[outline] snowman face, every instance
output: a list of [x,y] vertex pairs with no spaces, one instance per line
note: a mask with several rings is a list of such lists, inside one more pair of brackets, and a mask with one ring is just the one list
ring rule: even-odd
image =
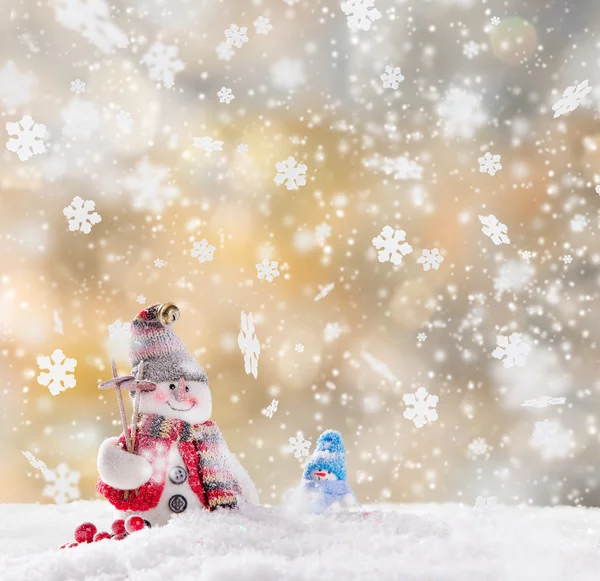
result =
[[320,469],[314,470],[310,473],[311,479],[316,480],[327,480],[331,481],[338,480],[337,476],[333,473],[324,469]]
[[154,391],[142,392],[139,409],[140,413],[157,414],[169,418],[176,418],[194,424],[206,422],[210,417],[212,412],[212,401],[210,389],[207,382],[187,381],[181,378],[177,380],[157,383]]

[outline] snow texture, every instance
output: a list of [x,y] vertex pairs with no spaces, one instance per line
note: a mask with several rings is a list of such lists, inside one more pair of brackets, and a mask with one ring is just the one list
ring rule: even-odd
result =
[[450,504],[371,507],[372,513],[351,512],[309,517],[277,508],[244,506],[240,512],[190,512],[178,517],[163,527],[140,531],[121,542],[105,541],[58,551],[57,546],[72,539],[73,529],[84,520],[94,522],[100,530],[109,530],[114,514],[107,502],[77,502],[66,505],[0,505],[0,567],[2,581],[162,581],[166,579],[205,581],[376,581],[598,581],[598,540],[600,536],[600,510],[577,507],[507,507],[482,497],[477,508]]

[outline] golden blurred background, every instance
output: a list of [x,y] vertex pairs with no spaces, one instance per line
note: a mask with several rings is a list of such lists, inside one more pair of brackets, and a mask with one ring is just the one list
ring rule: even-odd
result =
[[[0,0],[0,140],[9,140],[5,125],[28,115],[46,126],[46,151],[24,162],[5,147],[0,154],[0,324],[2,328],[0,410],[0,502],[49,502],[42,473],[30,466],[21,451],[28,451],[54,471],[62,462],[79,475],[80,497],[95,498],[96,452],[103,439],[120,432],[115,394],[98,392],[97,385],[111,376],[108,325],[131,320],[144,305],[173,301],[182,311],[175,330],[208,373],[213,395],[213,417],[257,484],[262,502],[276,504],[301,477],[302,465],[288,450],[288,439],[299,432],[314,443],[324,428],[341,430],[347,447],[349,480],[361,501],[461,501],[473,505],[477,496],[497,496],[501,502],[598,504],[598,295],[600,250],[597,244],[600,165],[598,2],[573,2],[573,10],[536,0],[433,0],[422,2],[375,0],[383,16],[366,31],[351,32],[338,2],[263,0],[97,1],[98,12],[87,14],[83,0],[32,3]],[[57,349],[77,360],[76,386],[55,396],[37,382],[39,358]],[[185,68],[175,74],[173,87],[150,77],[144,56],[156,40],[175,47]],[[379,262],[371,240],[387,225],[404,230],[414,251],[399,266]],[[241,311],[253,312],[261,350],[258,379],[246,374],[237,341]],[[437,421],[418,429],[404,416],[403,396],[422,386],[439,397]],[[508,369],[492,356],[497,336],[520,332],[531,346],[525,366]],[[75,196],[94,201],[102,220],[87,234],[69,231],[63,210]],[[576,111],[554,120],[552,106],[567,87],[587,78],[593,89]],[[291,156],[308,167],[306,185],[291,191],[274,183],[277,163]],[[482,232],[479,215],[493,214],[508,227],[510,245],[495,246]],[[220,45],[230,24],[248,27],[248,42],[230,53]],[[502,155],[502,169],[494,177],[479,172],[477,159],[487,151]],[[405,79],[397,90],[383,89],[380,77],[386,65],[400,66]],[[257,279],[256,264],[265,258],[279,262],[280,275],[272,283]],[[549,419],[558,431],[541,447],[531,442],[536,423]],[[439,270],[424,271],[416,258],[433,247],[445,256]],[[193,242],[204,239],[216,247],[213,260],[201,263],[190,255]],[[209,154],[193,146],[195,136],[223,141],[223,149]],[[524,401],[545,396],[567,398],[562,406],[522,407]],[[230,104],[220,103],[216,93],[225,85],[236,95]],[[269,34],[258,34],[254,23],[260,17],[271,19]],[[338,323],[340,338],[326,340],[325,327]],[[262,412],[274,398],[280,403],[271,420]],[[119,372],[129,372],[127,359],[119,349]],[[83,80],[86,92],[75,94],[70,83]],[[315,300],[322,286],[336,284],[326,297]],[[408,173],[400,157],[422,169]]]

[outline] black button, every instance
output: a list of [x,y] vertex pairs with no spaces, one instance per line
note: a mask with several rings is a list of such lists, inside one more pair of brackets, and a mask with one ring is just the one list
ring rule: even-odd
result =
[[184,496],[180,495],[173,495],[169,500],[169,507],[172,512],[177,513],[181,513],[185,511],[187,507],[187,501]]
[[188,475],[186,469],[180,466],[177,466],[172,468],[169,472],[169,478],[171,482],[178,485],[184,483],[187,479]]

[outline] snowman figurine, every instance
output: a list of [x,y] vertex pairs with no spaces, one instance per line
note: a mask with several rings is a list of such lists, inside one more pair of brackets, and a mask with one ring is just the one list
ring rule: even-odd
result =
[[[186,349],[182,341],[173,331],[172,325],[179,317],[179,309],[171,303],[154,305],[140,312],[131,324],[130,356],[133,375],[144,381],[145,391],[138,390],[135,397],[139,398],[135,430],[129,428],[129,439],[135,431],[133,450],[128,452],[125,435],[105,440],[99,449],[97,465],[100,477],[96,488],[125,517],[134,514],[140,515],[152,525],[165,524],[172,516],[197,508],[212,510],[220,508],[236,508],[243,500],[258,505],[258,495],[252,480],[234,455],[229,451],[216,423],[209,420],[212,410],[211,392],[206,374]],[[143,378],[137,374],[142,363]]]
[[311,514],[322,514],[328,511],[335,511],[343,508],[356,507],[360,506],[356,497],[346,480],[347,476],[345,456],[345,450],[341,434],[332,430],[325,430],[318,439],[315,450],[307,462],[304,471],[300,487],[301,505]]

